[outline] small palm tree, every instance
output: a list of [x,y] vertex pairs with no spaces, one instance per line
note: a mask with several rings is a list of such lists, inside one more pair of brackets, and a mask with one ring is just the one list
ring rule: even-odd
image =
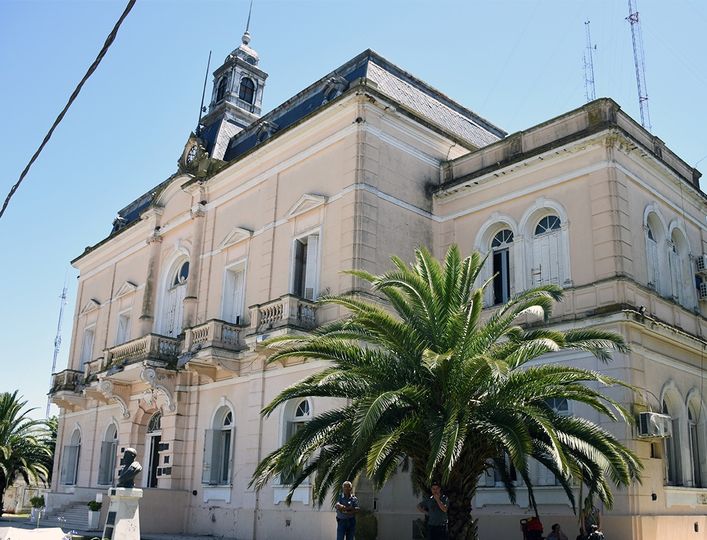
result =
[[598,497],[609,508],[613,502],[611,484],[624,487],[641,476],[639,459],[608,432],[585,418],[561,416],[547,403],[554,398],[581,402],[613,420],[631,418],[619,403],[603,394],[600,387],[624,384],[597,372],[559,364],[528,364],[533,359],[565,348],[588,351],[603,361],[610,360],[610,349],[626,350],[622,337],[608,331],[585,329],[564,332],[537,328],[523,329],[517,324],[527,315],[550,315],[552,304],[562,298],[558,286],[540,286],[517,295],[482,322],[483,287],[473,287],[484,260],[478,252],[462,260],[456,246],[452,246],[442,264],[423,249],[416,251],[416,263],[409,266],[398,258],[392,258],[396,269],[378,277],[362,271],[349,272],[369,283],[385,304],[350,294],[324,298],[320,302],[342,306],[351,312],[350,318],[325,325],[309,336],[286,336],[276,341],[270,362],[293,357],[330,360],[330,366],[281,392],[262,412],[268,416],[290,399],[314,396],[342,398],[346,404],[316,416],[257,466],[250,484],[259,488],[276,475],[293,476],[290,494],[312,474],[314,497],[320,505],[345,480],[366,474],[379,489],[401,469],[409,470],[415,492],[423,492],[434,478],[442,481],[449,499],[448,516],[451,539],[476,538],[476,529],[470,509],[480,476],[494,468],[503,480],[511,500],[515,501],[512,468],[523,478],[534,507],[533,484],[529,474],[529,459],[537,460],[554,474],[574,506],[573,482],[580,480],[587,488],[589,498]]
[[50,435],[43,420],[33,420],[29,416],[33,409],[25,409],[27,402],[21,400],[16,390],[13,394],[5,392],[0,394],[0,514],[5,490],[12,486],[17,477],[22,477],[28,485],[33,482],[46,482],[49,478],[52,459]]

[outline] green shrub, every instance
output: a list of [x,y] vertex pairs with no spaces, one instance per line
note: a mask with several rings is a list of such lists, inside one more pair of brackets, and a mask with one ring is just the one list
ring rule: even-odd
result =
[[43,495],[38,495],[40,496],[35,496],[30,498],[30,503],[33,508],[41,508],[45,507],[45,499]]
[[98,511],[102,508],[102,503],[94,500],[88,502],[87,505],[91,511]]

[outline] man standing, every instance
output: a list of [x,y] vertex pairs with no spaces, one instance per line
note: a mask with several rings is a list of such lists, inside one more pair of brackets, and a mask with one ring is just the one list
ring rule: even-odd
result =
[[447,540],[447,522],[448,500],[447,496],[442,494],[439,482],[433,482],[431,486],[432,495],[418,504],[417,509],[428,516],[427,526],[428,530],[428,540]]
[[568,538],[561,529],[559,524],[556,523],[552,525],[552,532],[548,535],[546,540],[568,540]]
[[342,493],[339,497],[335,506],[336,510],[337,528],[337,540],[354,540],[355,528],[356,520],[355,515],[359,510],[359,505],[357,497],[352,494],[352,484],[349,480],[342,484]]

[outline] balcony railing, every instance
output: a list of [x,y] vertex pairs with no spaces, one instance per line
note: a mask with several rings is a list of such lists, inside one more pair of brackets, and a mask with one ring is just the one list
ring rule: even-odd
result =
[[79,392],[82,385],[84,374],[83,372],[69,369],[56,373],[52,374],[50,394],[54,394],[58,392],[65,391],[77,393]]
[[264,304],[255,305],[250,307],[251,333],[255,333],[270,329],[276,329],[282,327],[293,327],[303,329],[310,329],[316,326],[316,303],[290,294],[288,294]]
[[181,343],[179,339],[164,336],[156,334],[149,334],[145,336],[105,350],[103,366],[105,368],[122,365],[127,365],[146,360],[150,360],[168,363],[169,364],[176,363],[177,357],[181,348]]
[[200,348],[213,347],[229,350],[236,351],[244,348],[245,346],[241,339],[242,327],[221,320],[213,319],[203,324],[196,326],[185,331],[185,350],[190,351],[194,345]]

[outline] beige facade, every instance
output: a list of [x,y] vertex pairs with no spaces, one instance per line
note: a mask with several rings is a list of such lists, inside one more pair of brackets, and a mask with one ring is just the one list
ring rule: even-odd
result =
[[[489,253],[485,277],[497,274],[486,296],[489,306],[536,283],[559,283],[566,291],[550,322],[560,328],[597,326],[623,333],[632,349],[606,366],[578,353],[547,357],[548,362],[567,362],[604,371],[639,387],[637,395],[614,391],[636,414],[642,411],[666,412],[671,418],[672,438],[642,438],[626,424],[606,424],[645,460],[644,484],[616,494],[616,507],[602,516],[611,538],[637,540],[700,538],[707,529],[707,411],[704,404],[705,305],[697,288],[706,244],[705,197],[698,185],[699,175],[608,100],[600,100],[508,138],[503,132],[368,50],[234,136],[224,152],[223,129],[212,141],[190,138],[177,173],[124,211],[123,220],[108,237],[72,262],[81,271],[68,370],[54,375],[52,398],[62,409],[50,505],[57,511],[74,501],[87,500],[112,483],[121,448],[135,447],[143,465],[143,531],[222,535],[239,539],[328,538],[334,533],[333,513],[312,506],[310,489],[299,487],[290,508],[284,504],[286,478],[257,492],[247,486],[256,464],[304,421],[336,404],[322,399],[293,403],[265,419],[258,413],[280,390],[324,366],[317,362],[265,365],[261,341],[284,332],[302,332],[343,315],[335,307],[319,308],[313,301],[321,294],[357,290],[359,283],[341,271],[355,267],[377,272],[385,270],[393,253],[409,259],[417,246],[428,246],[440,257],[451,243]],[[378,494],[359,484],[362,501],[377,514],[379,538],[411,538],[415,507],[408,480],[402,475]],[[518,519],[529,515],[527,496],[521,485],[516,506],[488,476],[474,503],[483,539],[519,536]],[[576,532],[576,521],[561,490],[539,466],[535,474],[543,520]],[[569,414],[592,415],[570,404],[556,404]],[[242,151],[250,135],[258,140]]]

